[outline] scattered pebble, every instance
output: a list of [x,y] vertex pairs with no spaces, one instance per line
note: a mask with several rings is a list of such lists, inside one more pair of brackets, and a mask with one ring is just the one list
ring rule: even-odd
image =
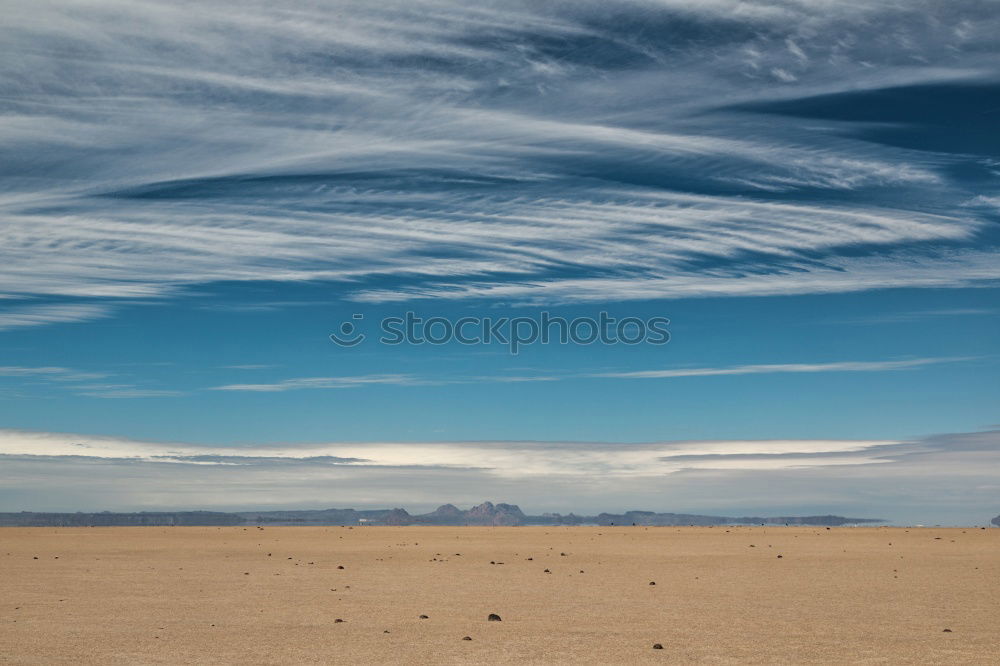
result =
[[502,619],[498,614],[492,613],[490,615],[489,613],[487,620],[490,621],[502,621]]
[[653,649],[660,650],[664,649],[661,643],[656,643],[652,645]]

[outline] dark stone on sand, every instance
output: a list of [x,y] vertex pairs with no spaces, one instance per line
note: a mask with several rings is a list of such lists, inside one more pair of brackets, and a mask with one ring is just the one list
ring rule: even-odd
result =
[[337,618],[333,621],[336,623],[343,623],[344,621],[344,620],[340,618]]
[[944,631],[942,632],[948,633],[952,633],[952,630],[948,628],[946,628],[942,630]]
[[464,641],[470,641],[473,639],[469,636],[466,636],[461,639]]
[[650,581],[649,584],[650,586],[654,586],[656,585],[655,581]]
[[498,614],[492,613],[490,615],[489,613],[487,620],[490,621],[502,621],[502,619]]
[[545,568],[547,569],[544,569],[544,573],[551,573],[549,569]]
[[783,558],[783,555],[779,555],[781,554],[777,555],[778,560],[779,559]]
[[419,617],[419,619],[429,619],[429,616],[424,614],[421,614]]
[[337,568],[337,569],[342,570],[346,568],[342,565],[338,565]]
[[661,643],[656,643],[652,646],[654,650],[655,649],[660,650],[664,649]]

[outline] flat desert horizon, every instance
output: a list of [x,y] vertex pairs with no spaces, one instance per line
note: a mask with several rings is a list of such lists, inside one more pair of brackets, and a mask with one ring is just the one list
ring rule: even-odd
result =
[[485,664],[640,663],[941,663],[994,664],[1000,603],[1000,530],[971,528],[651,527],[250,527],[3,528],[0,532],[0,662],[15,664],[148,664],[481,663]]

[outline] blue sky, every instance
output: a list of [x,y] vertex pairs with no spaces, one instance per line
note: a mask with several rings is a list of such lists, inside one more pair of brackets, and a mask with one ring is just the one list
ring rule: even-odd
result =
[[[237,15],[224,3],[10,2],[0,34],[0,452],[0,510],[402,505],[413,508],[486,499],[520,502],[526,510],[667,510],[730,513],[830,511],[918,522],[977,523],[997,513],[1000,304],[1000,72],[996,41],[1000,11],[984,2],[773,2],[461,3],[457,2],[250,4]],[[373,338],[354,348],[337,347],[327,336],[358,313],[365,331],[406,312],[456,319],[463,316],[668,317],[671,342],[665,345],[529,345],[514,357],[503,345],[386,346]]]

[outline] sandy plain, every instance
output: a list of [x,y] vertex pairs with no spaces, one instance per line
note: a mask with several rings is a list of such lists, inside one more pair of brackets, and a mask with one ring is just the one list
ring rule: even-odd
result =
[[1000,529],[737,527],[457,527],[197,527],[120,528],[0,528],[0,662],[19,664],[317,664],[451,664],[874,663],[1000,664]]

